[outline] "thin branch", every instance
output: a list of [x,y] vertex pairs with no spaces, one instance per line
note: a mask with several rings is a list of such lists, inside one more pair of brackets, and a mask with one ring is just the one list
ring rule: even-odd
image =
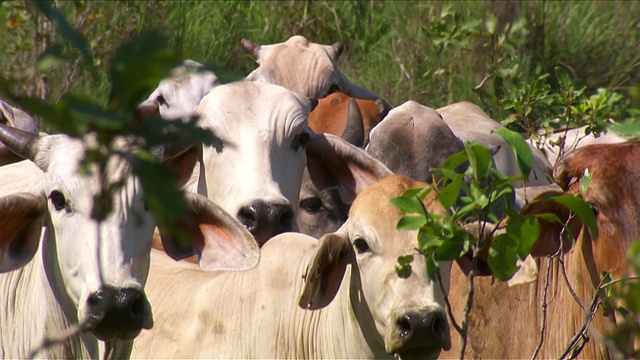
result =
[[100,319],[99,318],[91,316],[85,319],[82,323],[72,325],[62,332],[60,336],[45,337],[39,346],[38,346],[29,354],[28,358],[34,359],[40,352],[55,345],[61,344],[66,341],[70,338],[75,336],[81,333],[89,330],[95,326],[95,322]]
[[537,357],[542,346],[544,339],[544,335],[546,328],[546,313],[548,304],[546,300],[549,283],[551,265],[553,261],[553,256],[549,257],[546,270],[545,281],[541,303],[542,313],[541,325],[539,341],[531,357],[532,360]]
[[568,278],[566,272],[563,259],[561,257],[559,260],[560,264],[561,272],[566,283],[569,291],[572,296],[578,305],[585,311],[587,310],[586,306],[582,303],[579,297],[578,297],[570,283]]
[[589,308],[589,312],[586,316],[585,321],[582,327],[574,336],[570,341],[568,345],[565,350],[559,358],[564,360],[570,353],[570,359],[575,358],[581,352],[585,344],[589,341],[589,337],[586,334],[595,314],[600,303],[598,300],[601,288],[599,286]]
[[448,295],[444,288],[439,270],[436,274],[437,282],[439,285],[441,290],[444,295],[444,299],[446,308],[448,315],[451,320],[451,323],[456,331],[462,336],[462,329],[458,324],[455,319],[450,302],[449,301]]

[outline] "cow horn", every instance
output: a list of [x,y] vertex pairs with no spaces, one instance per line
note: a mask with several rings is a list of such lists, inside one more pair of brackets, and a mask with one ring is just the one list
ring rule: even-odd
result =
[[0,141],[10,150],[15,154],[23,158],[34,160],[35,156],[37,152],[36,143],[39,135],[2,124],[0,124]]
[[340,42],[337,42],[333,44],[332,47],[334,50],[334,60],[337,60],[342,53],[344,49],[344,43]]
[[346,126],[341,136],[341,138],[345,140],[355,146],[360,147],[364,146],[364,127],[362,115],[359,107],[356,102],[354,98],[350,98],[348,102],[348,106]]
[[251,53],[255,59],[259,59],[259,52],[261,47],[260,45],[255,43],[250,40],[244,38],[240,40],[243,47],[246,51]]

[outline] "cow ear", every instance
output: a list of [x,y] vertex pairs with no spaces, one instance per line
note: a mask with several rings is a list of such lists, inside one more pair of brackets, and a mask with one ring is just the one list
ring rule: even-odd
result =
[[169,167],[178,180],[178,186],[183,187],[191,177],[197,162],[200,157],[201,146],[197,145],[194,145],[181,152],[176,155],[172,155],[164,160],[164,164],[169,166]]
[[45,211],[45,207],[40,197],[30,193],[18,193],[0,198],[0,273],[16,270],[26,265],[33,257],[37,251],[40,239],[41,230],[43,223]]
[[316,251],[303,276],[304,282],[299,301],[299,306],[304,309],[315,310],[320,309],[326,306],[332,301],[340,287],[347,266],[351,257],[351,245],[348,236],[343,233],[338,232],[324,235],[319,241]]
[[[189,209],[178,222],[178,229],[159,228],[163,246],[168,255],[177,260],[196,254],[200,268],[207,271],[222,270],[244,270],[252,268],[259,262],[259,248],[253,236],[236,220],[227,213],[204,196],[189,192],[185,196]],[[181,243],[175,235],[176,231],[180,231],[193,241],[189,244]]]
[[[562,235],[562,251],[566,253],[571,249],[573,242],[567,235],[567,231],[574,236],[577,236],[580,230],[583,225],[578,216],[575,216],[569,220],[570,215],[569,209],[562,205],[549,199],[550,196],[565,195],[567,193],[560,191],[547,191],[538,196],[524,207],[520,213],[530,215],[548,213],[555,215],[563,223],[554,222],[550,222],[540,218],[539,222],[540,226],[540,234],[531,251],[531,256],[536,257],[549,256],[555,254],[558,250],[560,246],[560,239]],[[569,219],[568,228],[563,232],[563,226]]]
[[339,137],[329,134],[312,134],[306,145],[307,159],[307,167],[311,180],[318,189],[324,189],[339,184],[342,200],[346,203],[351,203],[359,192],[373,183],[387,176],[392,175],[391,171],[383,164],[369,155],[365,151],[354,146]]

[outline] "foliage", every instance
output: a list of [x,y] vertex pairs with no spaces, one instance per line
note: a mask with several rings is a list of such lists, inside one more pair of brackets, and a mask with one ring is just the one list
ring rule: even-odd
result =
[[[194,144],[213,142],[213,134],[196,127],[196,120],[166,122],[158,117],[140,121],[134,116],[135,108],[171,69],[182,62],[182,54],[169,44],[169,38],[158,31],[144,32],[117,48],[109,64],[109,76],[111,87],[108,105],[103,106],[88,98],[68,92],[61,95],[58,101],[53,104],[36,97],[18,95],[14,91],[23,79],[19,76],[9,77],[0,77],[0,94],[29,113],[45,119],[47,129],[79,138],[95,135],[98,145],[87,147],[81,168],[81,172],[97,171],[102,181],[102,193],[95,195],[91,216],[99,221],[105,219],[112,209],[112,193],[124,183],[119,178],[108,183],[106,175],[106,164],[111,157],[119,157],[127,161],[131,166],[133,174],[139,178],[145,195],[145,203],[154,214],[160,226],[170,227],[186,209],[182,190],[178,187],[177,180],[163,164],[161,158],[155,155],[159,146],[165,145],[167,139],[184,139],[183,144],[171,144],[178,148],[186,148]],[[35,6],[54,23],[64,43],[64,48],[81,53],[83,66],[90,73],[99,74],[98,64],[87,39],[67,22],[64,15],[50,2],[39,2]],[[49,51],[32,68],[44,69],[52,64],[63,66],[72,60],[61,52]],[[126,135],[127,146],[125,151],[115,146],[116,142],[124,140]],[[191,241],[184,237],[181,241]]]
[[[517,259],[524,260],[529,254],[539,234],[539,219],[543,218],[548,221],[560,221],[554,214],[523,215],[513,210],[515,198],[513,183],[523,181],[528,177],[533,162],[531,150],[522,137],[513,131],[503,129],[498,132],[514,151],[522,176],[509,177],[497,171],[492,165],[492,154],[485,146],[476,142],[466,143],[464,150],[448,158],[441,168],[431,170],[442,173],[442,181],[425,188],[409,190],[402,195],[391,200],[391,204],[401,209],[405,215],[398,221],[397,228],[405,230],[417,230],[417,248],[426,258],[428,274],[435,281],[438,268],[438,261],[458,259],[468,253],[472,254],[475,263],[482,254],[488,254],[486,260],[494,276],[501,280],[507,280],[518,270]],[[579,195],[559,195],[547,198],[566,207],[579,217],[589,228],[593,237],[597,237],[596,219],[588,203]],[[422,202],[430,191],[436,191],[438,200],[451,213],[446,217],[427,212]],[[401,258],[396,269],[403,270],[412,259]],[[583,188],[588,186],[590,178],[588,173],[582,180]],[[468,164],[464,172],[456,170],[464,163]]]

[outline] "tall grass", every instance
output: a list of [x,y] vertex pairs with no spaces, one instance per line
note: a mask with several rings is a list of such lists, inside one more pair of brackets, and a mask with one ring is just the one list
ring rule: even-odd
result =
[[[345,42],[346,49],[339,62],[339,67],[353,82],[370,89],[397,105],[409,99],[434,107],[461,100],[470,100],[483,105],[499,121],[508,116],[494,100],[516,82],[532,81],[542,72],[553,74],[549,80],[554,85],[553,68],[560,65],[570,74],[577,87],[587,86],[589,91],[604,87],[617,90],[628,96],[633,105],[640,106],[640,2],[588,1],[571,2],[433,1],[428,2],[340,1],[166,1],[140,1],[103,2],[83,1],[75,2],[59,1],[58,5],[77,28],[87,36],[98,61],[106,62],[117,45],[146,29],[159,28],[170,34],[174,45],[188,58],[224,67],[241,74],[248,74],[256,65],[250,55],[243,52],[239,42],[244,37],[263,44],[280,42],[295,34],[303,35],[318,43]],[[0,33],[5,34],[0,46],[0,68],[4,74],[24,76],[23,93],[32,93],[38,86],[47,88],[42,96],[54,101],[63,91],[70,90],[99,102],[106,101],[108,90],[106,70],[95,78],[82,72],[81,67],[55,66],[44,69],[28,69],[42,52],[60,42],[50,25],[24,1],[10,1],[0,4]],[[59,51],[70,57],[78,57],[71,49],[65,48]]]

